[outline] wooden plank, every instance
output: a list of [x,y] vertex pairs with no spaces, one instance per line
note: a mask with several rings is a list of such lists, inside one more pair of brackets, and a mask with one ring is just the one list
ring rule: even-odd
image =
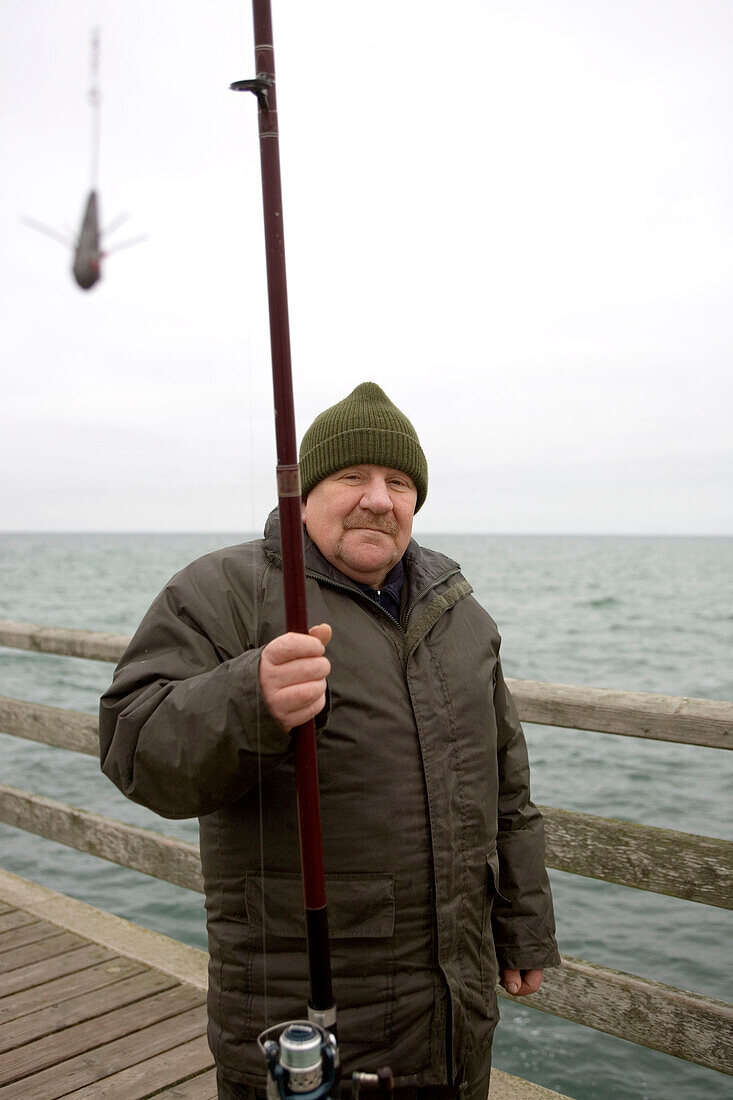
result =
[[[638,1044],[729,1074],[733,1073],[733,1005],[655,982],[649,979],[603,967],[582,960],[564,957],[562,967],[546,969],[541,989],[530,997],[510,999]],[[498,995],[509,997],[501,988]]]
[[[13,1082],[0,1089],[1,1100],[53,1100],[105,1079],[115,1073],[202,1036],[206,1030],[205,1007],[201,1006],[135,1032]],[[99,1097],[101,1089],[97,1085],[97,1093],[90,1093]]]
[[46,1007],[0,1025],[0,1053],[14,1049],[55,1033],[90,1020],[101,1028],[105,1026],[105,1014],[171,988],[177,984],[173,978],[155,971],[144,971],[136,975],[75,997],[63,1000],[59,1005],[49,1000]]
[[0,934],[0,954],[4,953],[41,940],[48,939],[61,934],[64,930],[56,926],[52,925],[47,922],[37,920],[14,929]]
[[26,912],[18,910],[12,910],[0,916],[0,932],[3,932],[21,927],[29,924],[36,923],[37,918]]
[[216,1076],[216,1070],[213,1068],[203,1073],[189,1079],[161,1092],[156,1095],[156,1100],[217,1100],[218,1094]]
[[86,993],[109,986],[144,971],[143,964],[120,956],[77,972],[46,982],[7,996],[0,998],[0,1027],[9,1021],[28,1014],[37,1012],[50,1004],[59,1005],[68,1000]]
[[25,650],[97,660],[116,663],[129,643],[130,636],[116,633],[87,631],[45,626],[32,623],[9,621],[0,621],[0,645]]
[[733,745],[733,703],[726,701],[630,692],[601,688],[514,679],[507,679],[507,683],[514,698],[522,721],[579,730],[587,730],[728,749]]
[[733,910],[733,842],[549,807],[541,806],[546,828],[546,863],[553,868],[626,886]]
[[44,744],[94,756],[99,756],[98,718],[94,715],[0,696],[0,732]]
[[0,784],[0,820],[8,824],[122,865],[202,893],[203,885],[199,849],[195,845],[85,811],[58,801]]
[[[140,926],[74,898],[59,893],[37,883],[29,881],[0,868],[0,895],[15,906],[55,923],[109,949],[114,956],[122,954],[175,977],[206,992],[208,986],[208,953]],[[197,899],[192,899],[192,905],[200,905],[203,920],[203,904]]]
[[[85,946],[87,942],[82,938],[71,933],[62,932],[59,936],[29,944],[14,951],[0,955],[0,974],[4,974],[53,957],[63,956],[67,952],[73,952]],[[4,981],[0,977],[0,995],[3,995]]]
[[492,1068],[490,1083],[490,1100],[570,1100],[570,1098],[531,1082]]
[[0,1084],[6,1084],[23,1078],[87,1052],[158,1023],[177,1017],[202,1004],[202,995],[200,991],[177,984],[164,991],[99,1016],[54,1032],[5,1053],[0,1063]]
[[210,1069],[212,1058],[206,1039],[202,1036],[104,1079],[103,1084],[96,1084],[74,1092],[68,1100],[99,1100],[100,1094],[106,1100],[142,1100],[155,1092],[156,1100],[162,1097],[173,1097],[183,1100],[216,1100],[217,1094],[215,1070]]
[[59,977],[79,971],[116,957],[116,952],[96,944],[92,944],[73,951],[23,967],[18,968],[0,977],[0,996],[4,997],[51,981]]

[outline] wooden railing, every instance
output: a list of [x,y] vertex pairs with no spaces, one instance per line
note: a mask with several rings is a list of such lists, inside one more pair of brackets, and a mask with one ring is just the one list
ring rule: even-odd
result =
[[[725,1002],[565,956],[561,967],[547,971],[541,990],[530,999],[532,1007],[722,1072],[733,1073],[733,1007]],[[722,840],[553,808],[542,807],[546,825],[548,867],[722,908],[733,908],[733,844]],[[733,703],[509,679],[522,721],[720,748],[730,747],[733,724]],[[194,845],[0,784],[0,821],[193,890],[203,891],[199,852]],[[97,723],[94,716],[0,696],[0,732],[95,756],[98,752]],[[0,622],[0,646],[117,662],[129,639],[123,635],[59,629],[32,624]]]

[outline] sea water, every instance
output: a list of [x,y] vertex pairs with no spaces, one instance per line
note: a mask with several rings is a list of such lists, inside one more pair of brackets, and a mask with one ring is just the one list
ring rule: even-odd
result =
[[[441,535],[420,540],[456,558],[501,630],[504,671],[511,677],[719,699],[733,699],[733,538],[475,536]],[[527,725],[535,802],[710,836],[731,838],[731,763],[723,750]],[[132,632],[156,593],[176,570],[201,554],[248,537],[236,534],[0,534],[0,618],[81,629]],[[551,870],[561,952],[716,998],[730,1000],[730,912]],[[494,1065],[581,1100],[632,1098],[702,1100],[730,1095],[728,1077],[504,1000],[494,1048]],[[9,870],[199,947],[206,947],[202,897],[5,826],[0,826],[1,864]],[[102,775],[95,759],[0,735],[0,771],[3,781],[95,812],[196,842],[196,822],[168,822],[124,799]],[[113,671],[109,664],[0,649],[0,694],[93,713]]]

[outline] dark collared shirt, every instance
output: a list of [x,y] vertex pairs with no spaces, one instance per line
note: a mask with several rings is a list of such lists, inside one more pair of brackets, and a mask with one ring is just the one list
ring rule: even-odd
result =
[[381,588],[376,589],[369,585],[357,583],[359,588],[375,602],[379,604],[398,623],[400,616],[400,603],[401,591],[404,579],[404,571],[401,558],[387,575]]

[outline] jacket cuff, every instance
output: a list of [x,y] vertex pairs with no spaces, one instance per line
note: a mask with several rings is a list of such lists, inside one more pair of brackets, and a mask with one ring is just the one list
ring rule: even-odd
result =
[[518,948],[508,948],[496,947],[496,956],[500,971],[507,969],[514,969],[522,971],[533,969],[547,969],[561,965],[561,959],[557,946],[551,946],[544,953],[524,951]]

